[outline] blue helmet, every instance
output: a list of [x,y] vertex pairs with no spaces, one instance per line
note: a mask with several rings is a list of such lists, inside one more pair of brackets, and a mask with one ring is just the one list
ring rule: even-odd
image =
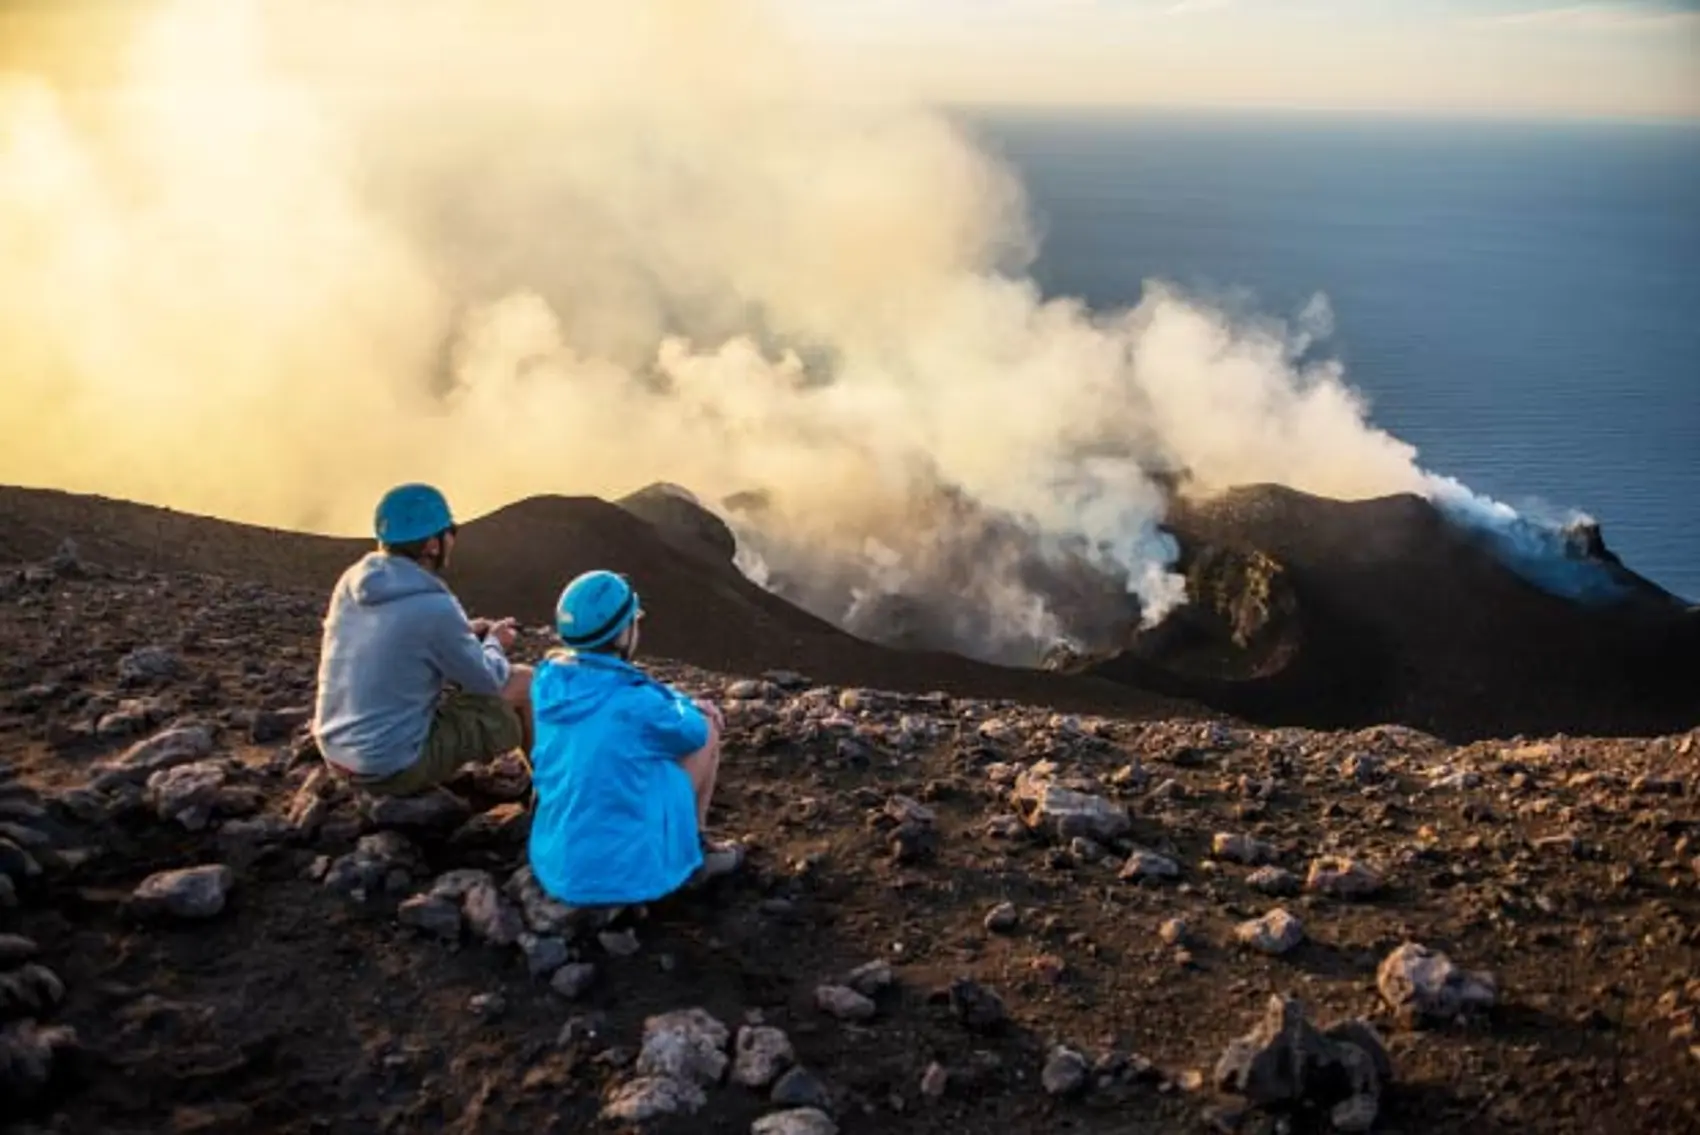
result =
[[442,493],[432,486],[414,483],[397,486],[386,493],[377,506],[375,516],[375,530],[378,541],[387,546],[403,545],[428,539],[454,527],[455,523],[448,504]]
[[611,571],[599,570],[581,574],[569,583],[560,595],[556,609],[556,628],[565,644],[574,649],[590,649],[604,645],[618,637],[642,612],[638,595],[624,577]]

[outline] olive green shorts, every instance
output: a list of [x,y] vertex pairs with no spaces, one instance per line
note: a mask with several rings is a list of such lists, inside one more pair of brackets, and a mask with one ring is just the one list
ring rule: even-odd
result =
[[383,780],[359,784],[363,791],[384,795],[403,796],[424,792],[451,779],[463,765],[492,759],[524,746],[523,728],[517,711],[500,697],[450,692],[439,701],[422,753],[413,764]]

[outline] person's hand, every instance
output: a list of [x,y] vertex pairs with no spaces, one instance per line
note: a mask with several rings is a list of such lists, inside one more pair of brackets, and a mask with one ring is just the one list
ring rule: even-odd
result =
[[694,703],[701,712],[711,721],[717,732],[724,732],[724,717],[716,704],[705,699],[696,699]]
[[517,637],[517,621],[511,618],[505,618],[490,625],[488,634],[494,637],[504,651],[511,648]]
[[493,625],[492,620],[484,618],[474,618],[469,620],[469,628],[474,636],[481,639],[487,634]]

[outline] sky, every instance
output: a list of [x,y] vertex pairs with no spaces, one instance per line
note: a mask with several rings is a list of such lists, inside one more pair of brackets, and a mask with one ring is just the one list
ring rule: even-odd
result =
[[[693,0],[703,8],[766,4],[803,43],[826,49],[807,61],[811,70],[850,72],[850,91],[882,91],[955,104],[1006,106],[1278,107],[1525,117],[1700,118],[1700,0],[1172,0]],[[19,69],[96,83],[115,68],[136,16],[150,0],[0,0],[0,73]]]
[[1550,117],[1700,118],[1700,0],[1597,0],[1581,3],[1544,0],[789,0],[787,14],[802,36],[856,48],[857,66],[881,72],[891,83],[943,101],[967,104],[1117,106],[1251,106]]

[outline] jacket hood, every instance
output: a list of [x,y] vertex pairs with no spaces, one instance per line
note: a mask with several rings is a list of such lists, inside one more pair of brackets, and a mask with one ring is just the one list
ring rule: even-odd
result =
[[566,652],[548,659],[536,669],[532,690],[533,711],[538,720],[561,725],[571,724],[590,716],[605,702],[622,689],[649,681],[643,673],[620,659],[604,654]]
[[349,574],[348,587],[355,601],[364,606],[377,606],[415,595],[434,592],[447,592],[447,587],[441,579],[417,563],[404,557],[378,552],[370,552],[354,565]]

